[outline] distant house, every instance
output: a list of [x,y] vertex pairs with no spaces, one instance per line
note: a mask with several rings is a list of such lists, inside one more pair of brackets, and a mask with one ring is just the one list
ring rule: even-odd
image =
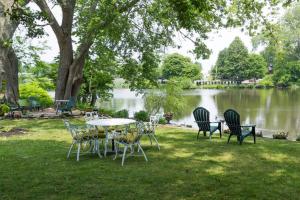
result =
[[253,84],[258,83],[263,79],[248,79],[250,80],[245,80],[240,83],[244,84]]

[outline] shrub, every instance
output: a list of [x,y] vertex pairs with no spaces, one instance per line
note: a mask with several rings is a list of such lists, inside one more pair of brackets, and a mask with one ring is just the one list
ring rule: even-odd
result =
[[124,109],[119,111],[118,111],[112,114],[113,117],[120,118],[128,118],[129,114],[128,115],[128,110]]
[[145,122],[150,120],[149,117],[149,113],[145,111],[141,110],[141,111],[135,113],[134,115],[134,119],[136,119],[138,121],[144,121]]
[[9,112],[10,108],[5,104],[0,104],[0,116],[4,116],[4,114]]
[[288,137],[288,132],[279,132],[281,133],[277,133],[273,134],[273,139],[287,139]]
[[159,118],[159,119],[158,123],[160,124],[164,124],[163,125],[167,123],[166,119],[164,118]]
[[47,91],[40,87],[38,83],[34,82],[30,82],[32,83],[21,84],[20,87],[20,99],[27,99],[30,97],[35,97],[38,101],[42,107],[47,107],[53,105],[53,101],[49,95]]
[[177,78],[178,82],[179,81],[182,88],[183,89],[191,89],[195,87],[191,79],[184,77],[182,78]]
[[114,112],[115,111],[111,110],[102,108],[98,110],[99,114],[102,115],[109,116],[113,116]]
[[272,75],[268,75],[264,77],[259,83],[259,85],[260,85],[267,88],[269,87],[273,87],[274,85],[272,78]]
[[298,135],[296,139],[296,141],[300,141],[300,135]]
[[93,107],[91,106],[89,105],[91,104],[85,103],[77,103],[76,106],[77,109],[87,111],[93,111]]

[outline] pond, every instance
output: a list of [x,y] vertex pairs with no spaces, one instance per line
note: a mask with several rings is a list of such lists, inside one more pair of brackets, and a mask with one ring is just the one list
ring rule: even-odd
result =
[[[176,116],[172,122],[174,123],[190,125],[197,128],[192,113],[195,108],[199,106],[204,107],[210,111],[210,116],[212,121],[223,119],[223,114],[226,109],[231,108],[236,110],[240,113],[242,124],[256,124],[258,130],[261,130],[265,136],[272,136],[272,133],[282,131],[289,132],[289,138],[292,139],[296,138],[296,134],[300,134],[300,90],[259,89],[228,89],[224,90],[206,89],[194,89],[184,91],[184,96],[187,107],[181,116]],[[101,103],[100,106],[109,109],[119,110],[124,109],[130,110],[129,111],[130,118],[136,112],[144,109],[144,99],[142,95],[138,95],[128,89],[113,89],[113,98],[108,102]]]

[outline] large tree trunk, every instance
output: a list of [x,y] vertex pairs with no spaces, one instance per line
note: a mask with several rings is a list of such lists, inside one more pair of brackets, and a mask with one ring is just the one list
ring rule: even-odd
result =
[[1,80],[6,78],[6,99],[9,101],[16,102],[19,96],[18,81],[18,61],[16,56],[12,48],[8,43],[12,38],[15,31],[17,27],[17,23],[13,22],[8,15],[4,15],[4,12],[12,6],[14,0],[0,0],[0,72]]
[[18,60],[14,51],[11,47],[9,50],[7,59],[4,67],[6,82],[6,91],[5,95],[6,99],[10,102],[17,102],[17,101],[19,97],[18,70]]

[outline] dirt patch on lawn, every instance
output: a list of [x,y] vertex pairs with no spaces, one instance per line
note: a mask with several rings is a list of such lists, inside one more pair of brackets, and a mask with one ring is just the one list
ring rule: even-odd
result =
[[23,135],[27,133],[29,131],[23,128],[13,128],[7,131],[3,130],[5,131],[0,131],[0,136],[8,137],[10,136],[19,135]]

